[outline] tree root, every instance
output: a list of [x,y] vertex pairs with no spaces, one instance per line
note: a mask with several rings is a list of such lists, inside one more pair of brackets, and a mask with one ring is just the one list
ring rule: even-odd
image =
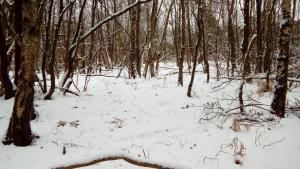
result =
[[159,164],[155,164],[153,163],[140,161],[133,159],[129,157],[123,156],[111,156],[109,157],[105,157],[94,160],[93,161],[76,164],[70,165],[68,166],[58,167],[54,169],[71,169],[85,167],[97,164],[103,162],[110,161],[123,160],[131,164],[142,167],[145,167],[159,169],[174,169],[172,168],[163,166]]

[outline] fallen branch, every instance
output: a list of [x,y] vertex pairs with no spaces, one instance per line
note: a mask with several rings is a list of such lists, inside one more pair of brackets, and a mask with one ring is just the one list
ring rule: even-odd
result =
[[[219,77],[219,79],[223,79],[236,80],[242,80],[242,77],[226,77],[222,76],[224,77]],[[250,77],[245,77],[245,80],[258,79],[267,79],[266,77],[252,76],[248,76]],[[293,82],[300,82],[300,79],[293,78],[289,78],[286,80]],[[276,78],[274,77],[270,77],[271,80],[276,80]],[[216,79],[218,78],[214,78],[212,79]]]
[[86,75],[90,77],[94,76],[97,77],[95,76],[106,77],[110,77],[117,78],[122,77],[120,78],[125,78],[127,77],[118,76],[120,75],[117,76],[109,75],[95,74],[88,74],[90,75]]
[[[246,105],[241,106],[243,107],[243,108],[246,107],[254,107],[264,110],[268,111],[272,113],[275,113],[273,112],[275,111],[264,108],[258,106],[268,106],[270,105],[260,104],[248,104]],[[241,108],[242,107],[240,106],[227,110],[224,114],[226,114],[230,112]]]
[[[162,76],[173,75],[180,73],[177,71],[175,72],[170,72]],[[183,74],[190,74],[190,72],[184,71]],[[201,72],[203,71],[194,71],[197,73]]]
[[88,162],[78,164],[74,164],[69,166],[58,167],[54,169],[71,169],[85,167],[97,164],[103,162],[110,161],[123,160],[127,162],[137,166],[144,167],[160,169],[171,169],[173,168],[163,166],[161,165],[148,162],[139,161],[125,156],[113,156],[109,157],[105,157],[101,158]]

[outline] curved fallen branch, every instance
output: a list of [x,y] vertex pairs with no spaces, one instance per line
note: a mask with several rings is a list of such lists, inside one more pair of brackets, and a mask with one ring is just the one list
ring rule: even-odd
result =
[[58,167],[54,169],[71,169],[85,167],[97,164],[103,162],[110,161],[123,160],[131,164],[142,167],[145,167],[159,169],[174,169],[172,168],[163,166],[159,164],[152,163],[143,161],[139,161],[135,159],[129,157],[123,156],[112,156],[108,157],[105,157],[101,158],[88,162],[76,164],[70,165],[68,166]]

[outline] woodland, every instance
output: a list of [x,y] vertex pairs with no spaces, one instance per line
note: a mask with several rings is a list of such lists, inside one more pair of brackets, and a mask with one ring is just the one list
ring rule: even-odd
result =
[[248,168],[256,169],[281,168],[298,169],[300,165],[299,159],[300,153],[299,132],[295,132],[300,125],[300,0],[294,0],[0,0],[0,139],[0,168],[28,168],[32,169],[51,168],[116,168],[120,169],[135,168],[181,169]]

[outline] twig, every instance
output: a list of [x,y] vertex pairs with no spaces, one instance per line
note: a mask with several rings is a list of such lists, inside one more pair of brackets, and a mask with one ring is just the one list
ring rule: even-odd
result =
[[263,146],[263,148],[274,145],[275,144],[279,143],[285,140],[285,137],[283,137],[283,138],[279,140],[268,144]]
[[[227,81],[228,83],[226,85],[219,89],[215,90],[209,93],[213,93],[220,90],[221,90],[225,88],[229,85],[232,80]],[[220,85],[221,86],[225,83],[227,82],[224,82]],[[214,89],[216,88],[219,87],[219,86],[218,86],[216,87],[212,88]]]

